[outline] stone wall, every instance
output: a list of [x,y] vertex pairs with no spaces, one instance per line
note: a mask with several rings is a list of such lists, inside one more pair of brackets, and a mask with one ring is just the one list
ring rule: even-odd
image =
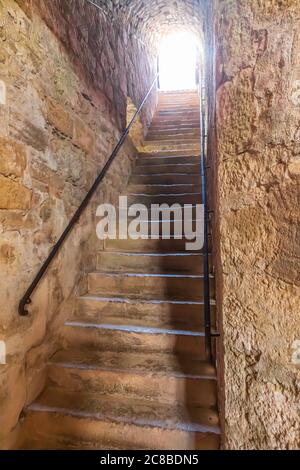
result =
[[[121,129],[126,124],[126,111],[127,97],[130,97],[137,107],[142,101],[149,89],[155,77],[156,71],[156,59],[144,42],[135,35],[131,34],[129,23],[122,15],[118,14],[118,9],[96,8],[87,0],[50,0],[18,0],[18,2],[37,11],[64,46],[79,76],[83,78],[89,90],[103,90],[113,110],[117,112],[116,119]],[[153,93],[143,109],[142,120],[145,126],[149,126],[156,104],[156,89]]]
[[[129,140],[119,155],[92,204],[65,245],[61,254],[54,263],[33,298],[28,318],[19,318],[17,311],[18,302],[57,239],[60,235],[110,154],[119,137],[126,118],[127,95],[137,104],[146,91],[149,82],[140,78],[151,74],[152,63],[142,45],[127,37],[121,26],[117,32],[105,31],[109,21],[93,11],[84,17],[86,3],[79,1],[26,1],[0,0],[0,294],[1,298],[0,321],[0,341],[5,341],[7,349],[7,365],[0,365],[0,446],[7,447],[6,437],[16,425],[23,406],[33,400],[43,387],[45,376],[45,363],[56,347],[56,332],[72,308],[75,295],[85,289],[85,271],[92,267],[95,251],[103,247],[95,238],[94,206],[101,202],[113,202],[126,184],[135,160],[135,151]],[[145,123],[150,119],[154,98],[143,118]],[[53,31],[40,19],[41,14]]]
[[216,120],[217,128],[216,159],[212,162],[216,169],[215,201],[216,205],[215,242],[220,244],[216,254],[218,269],[218,301],[221,308],[224,343],[224,386],[223,404],[225,408],[224,426],[226,447],[232,449],[300,449],[299,411],[300,389],[300,368],[296,364],[298,358],[295,341],[300,340],[300,214],[299,210],[300,170],[300,92],[300,4],[298,0],[215,0],[214,28],[216,44]]
[[205,0],[141,0],[92,0],[96,3],[105,11],[107,11],[111,14],[117,11],[125,20],[131,33],[137,35],[155,47],[162,37],[160,36],[180,30],[193,32],[197,35],[202,37],[204,17],[202,7]]

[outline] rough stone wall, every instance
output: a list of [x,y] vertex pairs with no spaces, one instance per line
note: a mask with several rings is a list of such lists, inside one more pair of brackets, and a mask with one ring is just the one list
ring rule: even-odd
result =
[[[43,387],[46,360],[56,347],[56,333],[65,316],[70,315],[75,294],[85,291],[84,272],[92,267],[95,250],[103,248],[95,238],[94,205],[101,202],[113,202],[126,184],[134,162],[135,152],[129,140],[119,155],[93,203],[70,238],[34,296],[29,318],[20,318],[17,313],[18,302],[57,239],[60,235],[105,162],[118,139],[126,116],[127,93],[138,100],[143,91],[141,85],[135,86],[132,81],[150,67],[141,63],[141,69],[135,72],[137,48],[133,48],[130,60],[130,44],[127,45],[127,60],[132,62],[126,86],[121,83],[127,72],[119,63],[118,50],[123,51],[124,47],[119,37],[109,38],[115,50],[108,56],[105,48],[102,56],[105,75],[102,68],[98,69],[97,42],[98,22],[91,39],[96,44],[88,43],[89,34],[83,23],[71,26],[72,18],[67,28],[68,11],[63,20],[54,9],[56,1],[47,2],[54,32],[66,32],[74,48],[68,53],[37,13],[43,10],[32,9],[33,3],[26,1],[0,0],[0,295],[1,299],[0,320],[0,341],[5,341],[7,349],[7,365],[0,365],[0,448],[8,446],[6,438],[16,425],[23,406],[33,400]],[[75,2],[62,2],[72,8],[69,13],[75,10]],[[108,41],[103,30],[101,40]],[[78,1],[78,5],[83,9],[83,2]],[[91,19],[96,21],[94,11]]]
[[204,0],[109,0],[92,0],[97,4],[105,11],[112,13],[116,11],[123,16],[130,29],[131,33],[143,38],[149,43],[155,46],[160,39],[162,35],[179,30],[185,30],[194,32],[197,36],[202,34],[203,27],[203,14],[202,7],[205,2]]
[[224,362],[225,446],[231,449],[300,449],[299,411],[300,395],[300,366],[295,364],[299,358],[295,341],[300,340],[300,215],[299,211],[300,169],[300,60],[300,4],[298,0],[216,0],[214,22],[216,45],[217,132],[216,153],[216,183],[217,207],[215,228],[220,247],[218,255],[218,301],[221,306],[225,356]]
[[[126,122],[126,111],[127,97],[130,97],[134,104],[138,107],[148,91],[155,77],[156,71],[156,60],[149,49],[136,35],[130,34],[130,26],[123,16],[118,14],[117,8],[111,10],[95,8],[88,0],[37,0],[19,0],[20,3],[30,4],[41,16],[66,48],[68,54],[76,68],[77,73],[86,81],[89,89],[103,90],[113,110],[117,110],[117,122],[122,129]],[[146,129],[150,123],[156,104],[156,88],[144,108],[141,118]]]

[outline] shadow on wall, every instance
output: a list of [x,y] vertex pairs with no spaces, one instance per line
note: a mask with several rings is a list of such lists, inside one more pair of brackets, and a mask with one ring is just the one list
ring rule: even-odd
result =
[[[139,116],[133,125],[129,133],[132,142],[136,149],[140,152],[143,150],[144,145],[143,145],[145,134],[144,126],[141,120],[141,116]],[[126,117],[127,123],[126,121],[127,127],[137,111],[137,109],[135,105],[130,97],[128,97],[127,100],[127,113]]]

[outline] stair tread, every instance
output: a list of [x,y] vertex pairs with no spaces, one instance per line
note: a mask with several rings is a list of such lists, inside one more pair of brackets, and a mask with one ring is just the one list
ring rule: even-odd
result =
[[137,446],[130,446],[127,444],[125,449],[121,446],[121,442],[117,443],[109,441],[101,440],[101,442],[97,441],[86,441],[74,438],[67,439],[67,438],[59,436],[51,438],[48,435],[46,440],[45,437],[27,438],[18,450],[44,450],[55,450],[74,451],[78,450],[83,451],[101,451],[99,450],[107,451],[130,450],[134,451],[139,450],[148,450],[144,448],[138,449]]
[[[133,304],[140,304],[138,303],[147,304],[154,304],[185,305],[185,306],[190,305],[204,305],[203,301],[191,300],[180,300],[160,299],[162,300],[156,299],[142,299],[134,297],[126,296],[110,296],[106,297],[106,296],[87,294],[78,298],[82,299],[93,300],[97,301],[106,302],[124,303]],[[215,300],[211,299],[211,305],[215,305]]]
[[174,405],[163,404],[143,399],[120,397],[115,397],[111,395],[99,397],[97,393],[82,393],[70,392],[57,388],[48,387],[33,404],[28,407],[26,411],[33,412],[42,412],[65,415],[83,419],[129,424],[144,427],[150,427],[179,430],[189,432],[211,433],[216,434],[220,434],[218,416],[215,410],[196,407],[190,407],[188,411],[186,407],[178,404]]
[[131,372],[135,374],[166,376],[173,376],[182,378],[207,379],[216,380],[216,372],[214,367],[207,362],[201,360],[194,356],[190,356],[161,353],[141,353],[137,354],[134,352],[107,352],[68,350],[62,350],[55,354],[51,360],[51,364],[61,367],[78,369],[123,372]]
[[[161,278],[182,279],[203,279],[205,275],[201,274],[187,274],[157,273],[149,273],[123,272],[118,271],[114,272],[109,271],[105,272],[98,270],[96,270],[89,273],[89,275],[96,275],[108,277],[118,277],[125,278],[123,277],[135,278],[133,277],[142,278],[148,277],[153,278]],[[214,276],[210,274],[210,278],[214,278]]]
[[80,321],[79,319],[72,321],[66,321],[65,326],[69,327],[78,328],[82,328],[99,330],[112,331],[116,331],[128,333],[144,334],[153,335],[166,335],[181,336],[202,337],[206,336],[204,332],[188,330],[179,330],[175,329],[159,328],[150,327],[142,325],[118,324],[111,324],[97,323],[85,318]]
[[116,255],[118,254],[124,256],[133,257],[131,256],[151,257],[155,258],[156,257],[198,257],[200,256],[203,257],[204,255],[200,253],[186,252],[169,252],[171,253],[165,252],[159,252],[151,253],[137,252],[115,251],[111,251],[107,250],[108,251],[100,251],[97,253],[106,254],[112,254]]
[[143,193],[126,193],[127,196],[138,196],[151,198],[160,197],[166,197],[170,196],[174,197],[187,196],[201,196],[202,194],[201,192],[181,193],[158,193],[152,194],[141,192]]

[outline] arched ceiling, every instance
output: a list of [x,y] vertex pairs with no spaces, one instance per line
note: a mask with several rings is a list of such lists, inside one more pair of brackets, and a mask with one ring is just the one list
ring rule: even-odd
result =
[[193,32],[198,36],[202,36],[203,24],[203,14],[202,10],[205,0],[92,0],[104,10],[109,12],[113,15],[122,15],[126,22],[131,33],[136,35],[145,40],[149,41],[153,44],[157,44],[162,36],[171,32],[181,30]]

